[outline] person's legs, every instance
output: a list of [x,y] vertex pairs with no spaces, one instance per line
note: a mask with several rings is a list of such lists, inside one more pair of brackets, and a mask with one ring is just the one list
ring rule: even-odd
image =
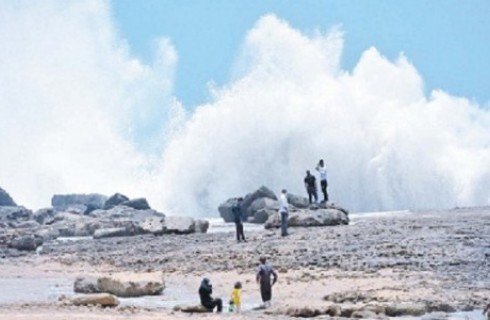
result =
[[272,294],[272,290],[271,285],[270,283],[261,283],[260,289],[261,291],[261,297],[265,307],[269,306]]
[[325,198],[327,203],[329,200],[328,191],[327,193],[328,184],[326,180],[325,181]]
[[222,312],[223,304],[222,299],[218,298],[217,298],[213,300],[215,301],[214,302],[217,307],[217,312]]
[[313,203],[312,202],[312,192],[308,191],[308,194],[309,204]]
[[[318,203],[318,198],[317,191],[315,188],[313,191],[313,196],[315,200],[315,203]],[[311,201],[310,202],[311,204]]]
[[239,223],[238,228],[238,233],[237,238],[239,241],[241,237],[241,240],[246,241],[244,234],[244,230],[243,223]]
[[324,196],[324,202],[327,202],[328,201],[328,197],[326,189],[327,187],[327,181],[325,180],[321,180],[321,189]]
[[236,230],[236,235],[237,241],[240,241],[240,224],[242,223],[235,222]]
[[288,217],[288,213],[286,212],[281,212],[281,234],[282,236],[286,236],[287,234],[287,228],[288,220],[287,222]]

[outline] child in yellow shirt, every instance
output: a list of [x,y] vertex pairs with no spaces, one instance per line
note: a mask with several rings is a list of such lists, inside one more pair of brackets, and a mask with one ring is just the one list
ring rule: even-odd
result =
[[242,286],[241,282],[236,282],[232,291],[232,293],[230,303],[230,304],[234,307],[229,309],[232,310],[234,309],[236,312],[240,312],[241,308],[241,292]]

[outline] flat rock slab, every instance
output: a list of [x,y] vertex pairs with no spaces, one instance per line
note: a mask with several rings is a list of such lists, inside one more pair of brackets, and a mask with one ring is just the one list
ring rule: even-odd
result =
[[97,278],[91,277],[80,277],[75,280],[74,287],[74,291],[78,293],[109,293],[119,297],[137,297],[149,295],[158,295],[162,293],[165,287],[163,280],[159,281],[152,280],[148,281],[143,280],[129,281],[124,281],[108,277],[101,277]]
[[74,305],[78,306],[99,305],[105,307],[114,307],[119,305],[119,301],[116,296],[106,293],[95,293],[93,294],[88,294],[76,295],[73,297],[69,298],[68,302]]

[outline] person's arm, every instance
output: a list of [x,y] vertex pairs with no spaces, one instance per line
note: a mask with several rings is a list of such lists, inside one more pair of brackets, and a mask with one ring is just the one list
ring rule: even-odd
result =
[[261,269],[259,266],[259,268],[256,275],[256,282],[258,283],[260,281],[261,275]]
[[272,284],[273,286],[276,282],[278,278],[277,273],[274,271],[275,270],[271,268],[271,272],[273,276],[273,280]]

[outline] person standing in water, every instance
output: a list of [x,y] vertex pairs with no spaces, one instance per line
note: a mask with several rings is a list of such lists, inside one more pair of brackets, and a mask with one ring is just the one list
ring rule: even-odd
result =
[[[278,277],[276,272],[274,270],[271,265],[267,263],[265,257],[260,257],[259,262],[260,260],[260,265],[259,265],[256,277],[256,281],[260,284],[260,290],[264,308],[271,307],[272,290],[272,286],[276,283]],[[272,276],[272,281],[270,280]]]
[[324,196],[324,198],[323,202],[327,203],[329,199],[327,191],[328,184],[327,181],[327,170],[323,160],[322,158],[317,165],[316,168],[320,175],[320,179],[321,189]]

